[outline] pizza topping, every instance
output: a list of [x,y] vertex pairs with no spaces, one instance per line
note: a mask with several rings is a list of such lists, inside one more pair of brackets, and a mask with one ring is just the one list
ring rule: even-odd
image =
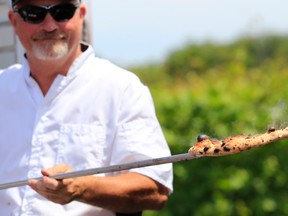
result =
[[206,152],[209,150],[209,147],[205,146],[207,147],[204,147],[203,151]]
[[271,127],[268,129],[268,133],[274,132],[276,129],[275,127]]
[[220,149],[216,148],[214,149],[214,153],[219,153],[220,151]]
[[223,150],[227,152],[231,151],[230,150],[230,148],[226,146],[224,146]]
[[200,142],[206,139],[210,139],[209,138],[207,135],[204,134],[202,134],[197,137],[197,141]]

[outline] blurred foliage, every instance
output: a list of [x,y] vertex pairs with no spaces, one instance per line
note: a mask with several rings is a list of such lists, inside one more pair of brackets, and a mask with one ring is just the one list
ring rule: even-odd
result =
[[[164,64],[156,64],[132,69],[149,87],[153,96],[158,117],[170,147],[173,155],[186,152],[199,134],[205,134],[219,139],[238,134],[248,134],[265,132],[271,126],[278,128],[286,127],[288,121],[287,110],[288,88],[288,36],[264,36],[256,38],[244,38],[230,44],[215,44],[211,43],[199,44],[189,44],[171,53]],[[288,149],[288,141],[284,140],[266,146],[238,154],[222,157],[198,159],[174,164],[174,191],[164,209],[159,212],[148,211],[143,214],[146,216],[207,216],[216,215],[227,216],[288,215],[288,165],[286,161]]]

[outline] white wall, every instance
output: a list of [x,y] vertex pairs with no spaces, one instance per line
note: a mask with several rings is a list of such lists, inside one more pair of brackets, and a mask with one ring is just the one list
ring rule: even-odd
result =
[[0,0],[0,33],[1,37],[0,42],[0,68],[4,68],[18,61],[17,48],[19,44],[16,39],[13,29],[10,24],[8,20],[7,15],[9,8],[9,7],[6,3],[8,2],[5,0]]
[[82,0],[82,2],[86,5],[87,9],[86,19],[85,24],[86,24],[85,27],[87,29],[84,29],[85,35],[86,35],[84,39],[86,39],[84,40],[91,44],[93,40],[92,39],[92,28],[93,24],[92,15],[93,8],[92,7],[92,1],[94,0]]

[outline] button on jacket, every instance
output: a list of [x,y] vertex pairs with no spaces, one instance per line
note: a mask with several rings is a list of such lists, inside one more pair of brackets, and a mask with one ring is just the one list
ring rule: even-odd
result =
[[[153,102],[149,90],[139,80],[135,75],[112,64],[108,61],[94,57],[94,51],[90,45],[74,62],[66,76],[58,75],[44,98],[39,87],[30,75],[28,62],[24,58],[22,66],[18,64],[0,72],[0,156],[1,160],[0,167],[0,183],[11,182],[41,176],[40,169],[48,168],[60,163],[64,163],[76,170],[99,167],[171,155],[155,114]],[[37,194],[28,186],[0,190],[0,215],[39,215],[43,216],[58,215],[80,216],[101,215],[109,216],[115,214],[110,211],[82,203],[74,201],[66,205],[60,205],[49,201]],[[133,171],[146,175],[166,186],[172,191],[172,164],[161,165],[134,169]]]

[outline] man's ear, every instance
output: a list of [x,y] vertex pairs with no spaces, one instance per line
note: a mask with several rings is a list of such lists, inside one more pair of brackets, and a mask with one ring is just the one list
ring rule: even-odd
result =
[[11,10],[9,10],[8,15],[9,20],[11,24],[14,28],[15,30],[16,24],[15,13]]
[[84,19],[86,15],[87,11],[87,9],[85,5],[81,4],[79,10],[80,8],[80,14],[81,18],[83,18]]

